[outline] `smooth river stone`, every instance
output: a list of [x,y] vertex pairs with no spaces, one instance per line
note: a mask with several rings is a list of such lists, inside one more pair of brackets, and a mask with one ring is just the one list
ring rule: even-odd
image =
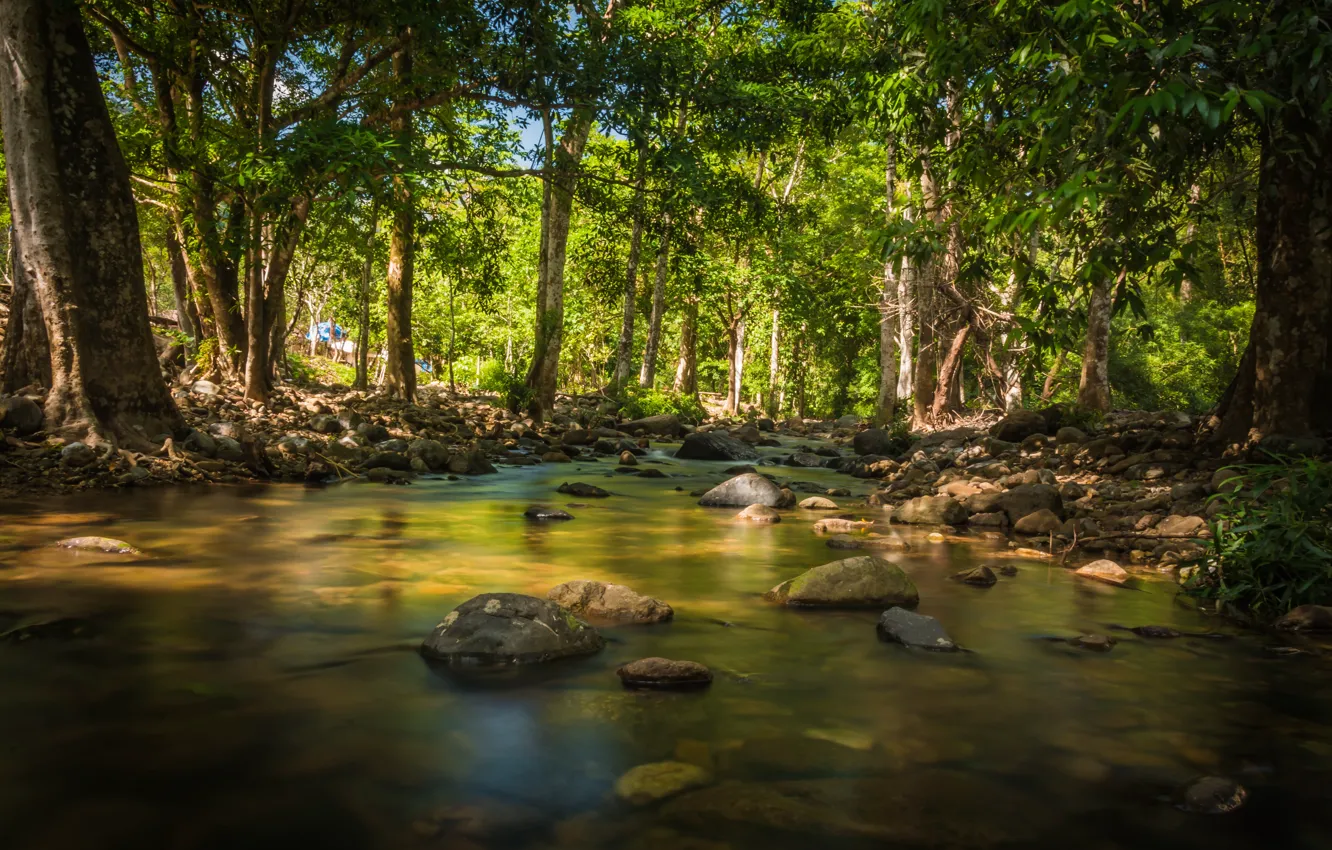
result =
[[595,629],[552,601],[511,593],[492,593],[478,596],[460,605],[441,622],[422,644],[421,651],[425,657],[462,668],[493,667],[540,663],[568,657],[594,654],[603,648],[604,640]]
[[674,660],[657,657],[652,657],[631,662],[619,668],[616,673],[626,687],[640,689],[693,689],[705,687],[711,684],[713,676],[709,668],[696,662],[683,660]]
[[889,607],[915,607],[919,600],[919,594],[915,585],[900,567],[873,556],[859,556],[836,561],[816,567],[775,587],[764,596],[767,600],[793,606],[842,608]]
[[588,580],[576,580],[561,584],[549,591],[547,598],[577,615],[594,619],[636,623],[654,623],[669,620],[673,617],[673,610],[670,605],[657,599],[641,594],[624,585]]

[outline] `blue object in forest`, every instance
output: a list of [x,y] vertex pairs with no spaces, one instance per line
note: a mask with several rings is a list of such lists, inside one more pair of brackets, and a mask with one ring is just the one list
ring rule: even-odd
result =
[[426,361],[419,359],[415,361],[418,368],[427,373],[432,373],[432,369]]
[[[318,335],[318,341],[323,342],[330,342],[330,332],[334,333],[334,338],[338,340],[342,340],[347,338],[347,332],[340,326],[336,326],[329,322],[320,322],[316,327],[316,332]],[[312,333],[308,331],[305,336],[307,340],[312,339]]]

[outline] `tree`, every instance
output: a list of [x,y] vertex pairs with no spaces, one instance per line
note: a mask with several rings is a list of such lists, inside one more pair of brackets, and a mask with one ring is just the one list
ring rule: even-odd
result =
[[11,206],[24,276],[32,282],[50,346],[51,386],[44,409],[48,428],[94,441],[146,442],[146,438],[174,431],[183,424],[158,369],[148,318],[138,220],[129,185],[129,175],[112,126],[78,10],[72,0],[15,0],[0,5],[0,97]]

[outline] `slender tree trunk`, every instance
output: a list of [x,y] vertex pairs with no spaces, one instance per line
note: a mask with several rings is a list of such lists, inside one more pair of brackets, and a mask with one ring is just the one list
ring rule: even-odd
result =
[[769,418],[775,419],[778,414],[780,406],[779,397],[780,347],[780,312],[778,308],[774,308],[772,312],[772,321],[770,343],[769,374],[768,386],[766,396],[766,413]]
[[971,323],[965,319],[953,336],[945,357],[939,368],[939,382],[934,396],[931,417],[936,422],[942,421],[946,416],[955,411],[955,404],[960,405],[961,397],[960,387],[962,374],[962,358],[966,343],[972,328]]
[[30,385],[48,388],[51,384],[51,351],[36,287],[24,264],[16,232],[10,242],[10,262],[12,282],[9,316],[5,334],[2,369],[4,378],[0,390],[10,395]]
[[72,0],[7,0],[0,4],[0,107],[15,238],[20,244],[23,263],[37,294],[50,345],[52,379],[44,410],[48,429],[95,441],[118,437],[134,443],[184,426],[160,373],[148,317],[137,215],[129,184],[129,174],[116,139],[79,13]]
[[448,355],[448,369],[450,393],[456,395],[456,387],[454,371],[456,336],[455,295],[453,282],[449,281],[449,325],[450,331]]
[[[898,299],[900,285],[893,261],[890,257],[883,263],[883,282],[879,301],[880,365],[879,386],[873,420],[877,426],[889,425],[895,417],[901,355],[898,350],[900,305]],[[891,135],[886,139],[885,194],[885,218],[890,225],[896,212],[896,152],[895,139]]]
[[742,317],[732,323],[728,329],[728,385],[724,411],[731,415],[739,414],[745,351],[744,346],[745,342],[746,320]]
[[698,398],[697,365],[697,336],[698,302],[696,295],[692,295],[686,300],[681,332],[681,339],[679,355],[673,387],[674,392],[687,395],[694,398]]
[[897,277],[898,337],[897,345],[899,357],[895,398],[900,401],[913,395],[914,389],[915,365],[914,352],[916,341],[915,335],[917,303],[916,294],[918,286],[919,270],[910,256],[903,256],[901,263],[901,270]]
[[267,377],[268,363],[268,329],[264,320],[266,302],[263,277],[263,231],[261,218],[256,210],[252,210],[250,218],[250,239],[246,294],[245,324],[246,328],[245,395],[248,400],[262,402],[266,400],[268,385]]
[[1062,350],[1058,352],[1047,373],[1044,381],[1040,398],[1041,402],[1046,403],[1050,402],[1053,397],[1057,384],[1059,374],[1062,369],[1066,359],[1066,352]]
[[1291,111],[1267,128],[1260,161],[1257,207],[1257,278],[1255,312],[1250,332],[1249,347],[1222,411],[1223,419],[1217,435],[1225,441],[1254,443],[1271,436],[1302,438],[1332,429],[1332,371],[1329,354],[1328,327],[1332,312],[1332,180],[1326,165],[1327,150],[1332,149],[1332,132]]
[[635,312],[638,276],[644,225],[644,215],[643,210],[647,152],[644,143],[639,143],[637,154],[637,176],[635,181],[630,248],[625,273],[625,283],[622,324],[618,342],[616,363],[611,383],[612,390],[618,393],[631,376]]
[[373,259],[374,245],[377,235],[378,213],[378,202],[374,201],[371,210],[371,222],[367,232],[360,284],[358,295],[359,319],[359,336],[356,355],[356,368],[353,388],[364,391],[368,389],[368,366],[370,342],[370,293],[373,270]]
[[1082,354],[1082,366],[1078,398],[1078,405],[1084,409],[1105,412],[1111,410],[1111,401],[1108,370],[1111,310],[1114,285],[1109,278],[1103,277],[1094,282],[1088,306],[1088,326]]
[[[399,169],[394,176],[395,203],[393,213],[387,276],[387,300],[385,388],[389,396],[408,401],[415,401],[416,371],[411,322],[415,258],[415,216],[414,199],[406,177]],[[395,54],[393,61],[394,78],[399,86],[408,86],[412,70],[410,48],[405,46]],[[411,114],[404,114],[393,119],[391,129],[404,153],[411,149],[413,133]]]
[[669,262],[669,254],[672,226],[670,214],[666,213],[656,256],[652,308],[643,362],[641,366],[639,380],[640,386],[651,387],[655,383],[656,363],[659,351],[665,305],[665,287]]
[[[940,271],[940,261],[931,259],[922,263],[916,275],[916,319],[918,343],[915,366],[913,404],[913,428],[930,425],[930,413],[936,387],[936,347],[935,308],[937,277]],[[939,194],[928,152],[922,152],[921,190],[926,213],[937,222],[942,221]]]
[[165,239],[171,272],[174,302],[179,328],[187,337],[186,350],[192,354],[196,351],[200,337],[198,322],[189,295],[189,286],[188,271],[183,249],[179,242],[173,227],[167,226]]

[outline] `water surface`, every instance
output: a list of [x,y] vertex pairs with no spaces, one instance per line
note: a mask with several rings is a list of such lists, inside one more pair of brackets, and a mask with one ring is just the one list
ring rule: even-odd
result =
[[[846,556],[810,532],[818,513],[791,510],[776,527],[735,523],[732,510],[701,509],[688,492],[723,479],[723,463],[676,462],[657,452],[668,480],[615,474],[609,462],[502,469],[498,476],[397,487],[353,483],[316,490],[290,486],[129,491],[7,506],[0,547],[0,628],[73,616],[87,622],[81,636],[0,643],[0,833],[5,848],[546,848],[941,847],[1236,848],[1268,845],[1327,848],[1332,832],[1332,694],[1323,657],[1274,653],[1275,637],[1234,631],[1178,602],[1168,580],[1124,590],[1088,582],[1045,562],[1011,558],[1000,543],[927,540],[923,531],[904,532],[913,550],[893,555],[921,588],[920,611],[938,617],[968,653],[924,654],[877,642],[874,612],[791,612],[763,603],[761,593],[811,566]],[[538,594],[577,577],[622,582],[674,605],[672,624],[603,629],[610,643],[600,655],[481,683],[434,673],[413,649],[451,607],[482,591]],[[613,782],[633,765],[674,759],[709,766],[719,783],[703,793],[639,810],[614,801]],[[704,693],[646,694],[621,690],[614,668],[649,654],[703,661],[718,677]],[[1208,817],[1178,811],[1171,796],[1180,785],[1205,774],[1233,775],[1251,789],[1248,805],[1232,815]],[[69,534],[121,537],[145,550],[142,558],[63,551],[45,545]],[[1231,640],[1146,641],[1112,627],[1151,624],[1234,634]],[[954,572],[1002,557],[1019,571],[988,590],[949,581]],[[779,476],[867,493],[871,484],[821,470],[776,470]],[[1093,654],[1042,638],[1113,633],[1122,640],[1110,654]],[[520,515],[529,504],[570,505],[575,522],[534,526]],[[607,500],[576,500],[553,492],[564,480],[588,480],[613,492]]]

